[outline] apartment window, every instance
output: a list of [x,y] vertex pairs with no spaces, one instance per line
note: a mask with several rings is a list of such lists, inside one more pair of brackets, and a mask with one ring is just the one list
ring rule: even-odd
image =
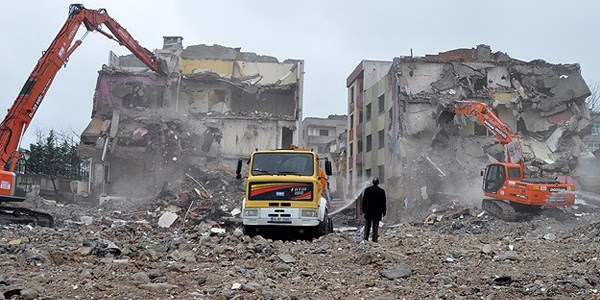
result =
[[600,143],[596,143],[590,142],[592,143],[587,143],[587,147],[588,147],[591,152],[592,150],[592,152],[597,150],[600,149]]
[[365,174],[365,176],[368,178],[366,179],[370,179],[372,175],[372,171],[369,167],[369,169],[366,169]]
[[385,110],[385,94],[383,94],[378,97],[378,113],[380,114],[384,112]]
[[384,165],[380,165],[379,167],[378,165],[378,176],[380,184],[385,182],[385,167]]
[[363,123],[363,113],[362,109],[359,109],[358,114],[359,119],[358,122],[359,124]]
[[591,135],[600,135],[600,123],[597,123],[593,125]]
[[366,105],[366,121],[370,121],[371,119],[371,112],[372,114],[371,107],[371,103],[370,103]]
[[363,149],[363,144],[362,139],[358,139],[357,144],[357,153],[362,153]]
[[367,135],[366,138],[366,152],[370,152],[372,149],[372,137],[371,135]]
[[379,141],[378,149],[383,149],[385,144],[385,134],[384,130],[380,130],[378,133],[378,143]]
[[349,98],[350,96],[349,102],[350,104],[354,103],[354,85],[353,85],[349,88],[350,91],[350,93]]
[[350,130],[352,130],[354,126],[354,115],[352,114],[350,115],[349,116],[350,126]]
[[328,136],[329,134],[329,130],[327,129],[320,129],[319,131],[319,135],[322,136]]

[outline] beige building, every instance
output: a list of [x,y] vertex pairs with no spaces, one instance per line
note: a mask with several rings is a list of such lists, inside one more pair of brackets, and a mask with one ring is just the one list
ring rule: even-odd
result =
[[[356,192],[356,187],[374,176],[381,176],[384,183],[385,177],[380,172],[385,173],[385,155],[383,155],[381,146],[385,144],[386,102],[390,102],[385,85],[386,78],[392,63],[391,61],[377,61],[363,60],[353,71],[347,79],[348,97],[348,127],[346,159],[346,178],[348,185],[348,193],[352,194]],[[384,133],[380,141],[380,132]]]

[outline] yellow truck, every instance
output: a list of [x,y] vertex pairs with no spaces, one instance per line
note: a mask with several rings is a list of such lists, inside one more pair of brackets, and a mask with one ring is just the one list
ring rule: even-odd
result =
[[[292,230],[316,236],[321,236],[333,231],[332,219],[328,217],[329,207],[327,192],[327,176],[331,175],[331,164],[328,160],[324,160],[324,169],[320,165],[320,160],[317,154],[310,149],[299,148],[292,146],[291,150],[257,150],[252,153],[248,162],[249,168],[246,184],[246,190],[242,205],[242,217],[244,232],[249,235],[254,235],[267,230],[281,229],[285,231]],[[237,163],[236,177],[241,180],[242,160]]]

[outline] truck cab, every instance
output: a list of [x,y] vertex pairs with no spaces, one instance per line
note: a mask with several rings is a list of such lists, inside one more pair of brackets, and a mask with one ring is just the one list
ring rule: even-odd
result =
[[[331,221],[328,217],[329,206],[327,194],[327,176],[331,174],[331,165],[329,161],[325,161],[323,169],[320,165],[321,161],[316,153],[309,149],[294,148],[290,150],[276,150],[254,151],[251,155],[248,163],[249,167],[248,175],[246,182],[245,196],[242,202],[242,220],[245,233],[251,235],[268,229],[297,230],[301,232],[312,233],[318,236],[324,235],[332,230]],[[242,160],[238,161],[237,177],[241,179]]]

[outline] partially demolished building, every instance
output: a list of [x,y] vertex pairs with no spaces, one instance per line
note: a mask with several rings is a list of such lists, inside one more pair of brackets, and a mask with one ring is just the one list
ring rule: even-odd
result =
[[434,199],[449,196],[461,200],[471,196],[478,204],[482,197],[479,171],[488,163],[503,159],[503,149],[483,127],[467,117],[459,117],[459,127],[451,131],[437,125],[439,108],[456,100],[475,100],[488,103],[505,123],[522,137],[528,174],[567,174],[573,172],[579,156],[585,149],[581,139],[591,132],[590,113],[584,100],[591,94],[577,64],[553,64],[540,60],[526,62],[515,59],[502,52],[492,53],[490,46],[480,45],[475,48],[454,50],[424,57],[398,57],[389,62],[367,67],[363,61],[348,78],[350,131],[348,139],[347,175],[350,188],[370,176],[380,176],[392,198],[392,214],[403,207],[430,202]]
[[81,136],[80,155],[91,159],[90,190],[95,193],[138,194],[161,185],[185,171],[187,166],[194,166],[198,168],[227,166],[240,157],[246,157],[255,149],[288,147],[299,140],[300,122],[302,115],[303,60],[286,60],[280,63],[277,58],[244,52],[239,48],[230,48],[217,45],[196,45],[183,48],[181,37],[165,37],[163,48],[156,51],[158,57],[166,61],[170,75],[165,78],[149,70],[132,55],[118,56],[111,53],[109,63],[99,71],[91,121]]
[[302,122],[302,141],[301,145],[304,147],[314,149],[321,157],[329,153],[325,151],[327,146],[331,141],[335,140],[338,135],[345,131],[347,127],[347,115],[330,115],[326,118],[310,117],[305,118]]

